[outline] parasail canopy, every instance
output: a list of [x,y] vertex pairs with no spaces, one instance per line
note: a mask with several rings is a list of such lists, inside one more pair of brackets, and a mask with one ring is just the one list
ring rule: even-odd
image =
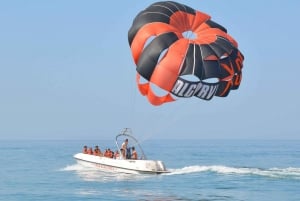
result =
[[[171,1],[163,1],[154,3],[141,12],[136,16],[128,33],[128,39],[134,61],[136,65],[137,76],[136,79],[138,88],[142,95],[146,96],[151,104],[158,105],[176,100],[174,96],[179,97],[188,98],[193,96],[205,100],[210,100],[215,96],[224,97],[228,95],[231,90],[238,89],[242,78],[242,70],[244,57],[238,49],[238,44],[231,36],[227,34],[227,30],[222,26],[211,20],[210,16],[185,5]],[[165,95],[160,95],[155,91],[153,85],[165,91]]]

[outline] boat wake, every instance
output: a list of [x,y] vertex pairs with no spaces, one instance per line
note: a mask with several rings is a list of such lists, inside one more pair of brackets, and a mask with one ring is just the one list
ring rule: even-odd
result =
[[[83,171],[87,169],[87,168],[91,169],[93,168],[91,168],[81,165],[77,163],[72,165],[68,165],[65,167],[60,169],[60,171]],[[94,167],[93,170],[94,169],[95,169]]]
[[267,169],[248,167],[231,167],[219,165],[206,166],[196,165],[194,166],[189,166],[177,169],[168,169],[172,172],[167,174],[170,175],[174,175],[187,174],[203,172],[210,172],[219,174],[244,175],[254,175],[267,177],[278,178],[284,178],[295,179],[300,180],[300,168],[288,167],[290,168],[271,168]]
[[99,169],[93,166],[87,166],[80,164],[76,163],[78,164],[69,165],[59,170],[60,171],[69,171],[74,172],[81,178],[86,181],[110,182],[115,181],[122,181],[127,180],[125,181],[131,180],[135,181],[140,179],[144,179],[149,177],[152,175],[140,174],[129,174],[117,172],[106,172]]
[[[266,177],[282,179],[291,179],[300,180],[300,168],[291,167],[285,168],[272,168],[266,169],[250,167],[233,167],[218,165],[205,166],[197,165],[192,166],[187,166],[182,168],[174,169],[169,169],[170,173],[165,173],[161,175],[171,176],[172,175],[195,174],[197,173],[208,172],[224,175],[250,175]],[[116,173],[108,172],[104,172],[94,167],[90,167],[79,164],[72,164],[74,165],[69,165],[59,170],[62,171],[73,171],[77,173],[81,178],[87,181],[98,181],[105,182],[114,181],[131,180],[144,179],[152,176],[150,175],[136,174]]]

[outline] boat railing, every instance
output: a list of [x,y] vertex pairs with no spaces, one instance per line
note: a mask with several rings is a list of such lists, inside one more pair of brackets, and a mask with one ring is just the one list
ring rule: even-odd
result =
[[138,146],[140,153],[138,153],[142,156],[140,158],[144,160],[146,160],[147,159],[141,146],[137,139],[133,136],[132,135],[132,130],[129,128],[124,128],[121,133],[116,136],[116,140],[115,138],[117,148],[120,154],[120,156],[123,160],[124,158],[121,153],[121,149],[118,143],[118,138],[121,137],[129,138],[130,140],[134,142],[133,144],[131,141],[131,146],[136,146],[134,147]]

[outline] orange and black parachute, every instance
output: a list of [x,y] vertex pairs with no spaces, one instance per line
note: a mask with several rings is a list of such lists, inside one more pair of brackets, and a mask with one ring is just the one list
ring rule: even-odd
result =
[[[150,103],[154,105],[160,105],[164,103],[174,101],[173,95],[180,97],[190,97],[195,96],[201,99],[209,100],[214,96],[224,97],[228,95],[230,91],[239,87],[242,77],[242,70],[244,57],[238,49],[238,44],[231,36],[227,34],[227,30],[222,26],[211,20],[210,16],[185,5],[171,1],[162,1],[151,5],[137,15],[128,33],[128,39],[137,71],[137,83],[140,92],[147,97]],[[156,94],[155,90],[151,87],[153,84],[166,91],[166,95],[160,96]],[[141,77],[147,81],[141,82]]]

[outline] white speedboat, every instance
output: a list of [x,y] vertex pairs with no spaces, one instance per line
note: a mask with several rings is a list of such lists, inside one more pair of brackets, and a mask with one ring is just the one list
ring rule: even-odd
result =
[[[121,148],[119,145],[121,139],[128,139],[129,143],[127,146],[127,157],[121,154],[116,158],[111,158],[102,156],[98,156],[89,154],[79,153],[75,154],[74,157],[77,161],[77,162],[81,164],[90,166],[94,166],[101,169],[107,171],[129,173],[137,174],[141,173],[156,174],[167,173],[169,172],[166,168],[163,162],[159,160],[148,160],[145,155],[143,150],[137,139],[133,137],[131,133],[131,129],[125,128],[121,133],[116,136],[116,144],[118,152],[122,153]],[[130,152],[130,147],[135,146],[138,153],[138,159],[134,160],[129,158],[128,156]]]

